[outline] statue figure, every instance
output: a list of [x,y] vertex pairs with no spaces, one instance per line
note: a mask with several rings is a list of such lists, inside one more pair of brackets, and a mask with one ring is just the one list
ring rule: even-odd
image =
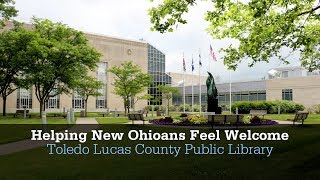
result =
[[221,114],[221,107],[218,107],[218,101],[217,96],[218,98],[218,93],[214,79],[214,78],[210,72],[208,72],[208,76],[209,75],[206,81],[207,89],[207,112],[215,112],[215,114]]
[[209,76],[206,81],[207,89],[207,94],[208,98],[213,99],[217,99],[218,94],[214,79],[214,78],[210,72],[208,72]]

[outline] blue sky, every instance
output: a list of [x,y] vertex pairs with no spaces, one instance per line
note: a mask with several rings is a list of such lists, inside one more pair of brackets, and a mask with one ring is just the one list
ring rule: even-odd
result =
[[[211,6],[210,2],[199,1],[197,6],[191,8],[189,13],[185,16],[188,21],[188,25],[179,25],[177,29],[172,33],[163,34],[156,32],[152,32],[149,30],[151,26],[147,12],[149,8],[155,5],[148,0],[51,0],[16,0],[16,7],[19,11],[19,16],[15,19],[25,22],[30,22],[32,16],[49,19],[56,22],[62,22],[73,28],[84,31],[137,40],[142,38],[161,50],[166,54],[166,68],[167,72],[182,72],[182,55],[184,51],[187,67],[187,73],[191,73],[191,58],[193,54],[196,63],[198,60],[198,54],[200,49],[203,59],[203,67],[200,74],[205,75],[209,68],[212,74],[221,76],[221,82],[225,82],[229,80],[229,74],[221,59],[222,55],[217,50],[235,42],[231,40],[217,40],[213,39],[207,34],[205,30],[209,24],[204,19],[204,14]],[[269,63],[260,63],[251,68],[248,67],[248,62],[244,61],[235,72],[231,72],[233,81],[239,81],[258,80],[265,76],[268,70],[272,68],[286,65],[280,63],[275,59],[271,59]],[[209,45],[211,44],[219,61],[214,63],[209,56]],[[291,66],[299,65],[297,59],[297,55],[290,57],[292,62]],[[195,71],[198,75],[198,65]]]

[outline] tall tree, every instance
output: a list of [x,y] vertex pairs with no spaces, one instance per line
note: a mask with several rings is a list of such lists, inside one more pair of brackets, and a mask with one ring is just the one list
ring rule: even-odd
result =
[[167,107],[168,113],[169,115],[170,105],[170,100],[175,96],[179,96],[181,95],[178,88],[176,87],[172,87],[171,85],[165,84],[167,85],[161,85],[157,86],[158,89],[161,94],[162,92],[162,98],[166,100],[167,102]]
[[[276,57],[281,61],[289,64],[288,57],[295,52],[299,52],[302,65],[311,71],[320,69],[320,38],[320,0],[296,0],[292,1],[274,0],[212,0],[212,11],[205,12],[205,20],[209,22],[208,32],[213,38],[218,39],[229,38],[237,40],[239,44],[238,46],[230,45],[229,47],[221,50],[226,54],[223,57],[225,65],[232,69],[236,69],[238,65],[243,59],[248,59],[252,61],[249,64],[250,67],[259,62],[269,62],[271,57]],[[196,5],[196,0],[183,0],[179,1],[171,0],[166,0],[161,4],[148,10],[153,24],[152,29],[162,33],[173,31],[174,26],[178,24],[184,24],[188,22],[183,17],[184,13],[188,12],[190,6]]]
[[[76,86],[77,80],[87,73],[89,69],[92,70],[96,67],[96,64],[99,60],[100,54],[93,48],[89,44],[82,32],[72,29],[61,23],[54,23],[48,20],[44,20],[35,18],[33,20],[33,31],[37,34],[37,38],[28,46],[28,55],[30,58],[29,64],[25,75],[29,82],[34,85],[36,96],[40,104],[40,113],[45,110],[44,104],[49,98],[65,92],[67,93]],[[55,93],[49,93],[54,90]]]
[[25,83],[22,75],[24,71],[28,64],[27,49],[28,46],[35,37],[35,34],[22,28],[19,23],[15,23],[13,29],[6,30],[0,33],[0,94],[3,100],[3,116],[6,116],[6,106],[7,96],[14,92],[17,88],[22,87]]
[[100,81],[93,77],[87,75],[82,78],[76,83],[76,88],[73,89],[84,99],[85,111],[85,117],[87,117],[87,105],[89,96],[99,96],[103,95],[99,90],[103,88],[104,83]]
[[115,82],[113,83],[114,89],[114,94],[118,95],[122,98],[124,103],[125,113],[126,114],[130,112],[130,101],[131,97],[135,97],[140,93],[147,90],[146,89],[151,82],[152,82],[152,78],[149,74],[143,73],[139,66],[135,65],[132,61],[128,61],[126,62],[121,64],[121,66],[114,66],[107,71],[111,72],[115,77]]
[[1,0],[0,3],[0,25],[3,26],[5,25],[4,21],[6,21],[13,17],[17,16],[18,11],[16,10],[14,6],[15,2],[14,0]]
[[143,100],[149,100],[154,98],[152,95],[148,94],[144,94],[144,95],[133,97],[132,96],[133,104],[133,111],[135,111],[135,105],[138,101]]

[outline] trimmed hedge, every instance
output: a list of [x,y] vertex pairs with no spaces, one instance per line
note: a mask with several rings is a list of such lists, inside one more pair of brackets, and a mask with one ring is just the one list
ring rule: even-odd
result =
[[303,111],[305,108],[302,104],[296,103],[292,101],[277,100],[275,101],[243,101],[234,103],[231,108],[232,112],[235,113],[236,111],[236,107],[238,107],[238,113],[241,114],[249,114],[250,110],[267,110],[268,114],[277,114],[278,112],[278,107],[280,106],[281,113],[295,113],[298,111]]
[[[164,105],[154,105],[154,109],[153,110],[155,111],[159,110],[164,111],[166,110],[166,106]],[[146,110],[151,111],[152,111],[152,106],[153,105],[149,105],[145,107]]]

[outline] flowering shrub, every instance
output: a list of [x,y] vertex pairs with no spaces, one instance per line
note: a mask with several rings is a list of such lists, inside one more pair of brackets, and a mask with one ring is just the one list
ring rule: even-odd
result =
[[181,113],[180,117],[187,117],[189,115],[186,113]]
[[255,117],[251,118],[250,123],[253,124],[258,124],[262,122],[262,119],[257,116],[253,116]]
[[273,120],[263,120],[265,121],[255,122],[251,122],[250,125],[274,125],[279,123]]
[[[202,125],[206,125],[208,124],[208,120],[204,117],[202,117],[198,115],[189,115],[186,117],[177,117],[173,119],[172,117],[164,117],[159,119],[149,120],[149,122],[153,124],[164,125],[172,125],[185,126]],[[243,122],[236,124],[239,125],[257,126],[262,125],[270,125],[279,124],[275,121],[271,120],[263,120],[260,118],[256,116],[252,117],[254,118],[251,118],[250,122]]]

